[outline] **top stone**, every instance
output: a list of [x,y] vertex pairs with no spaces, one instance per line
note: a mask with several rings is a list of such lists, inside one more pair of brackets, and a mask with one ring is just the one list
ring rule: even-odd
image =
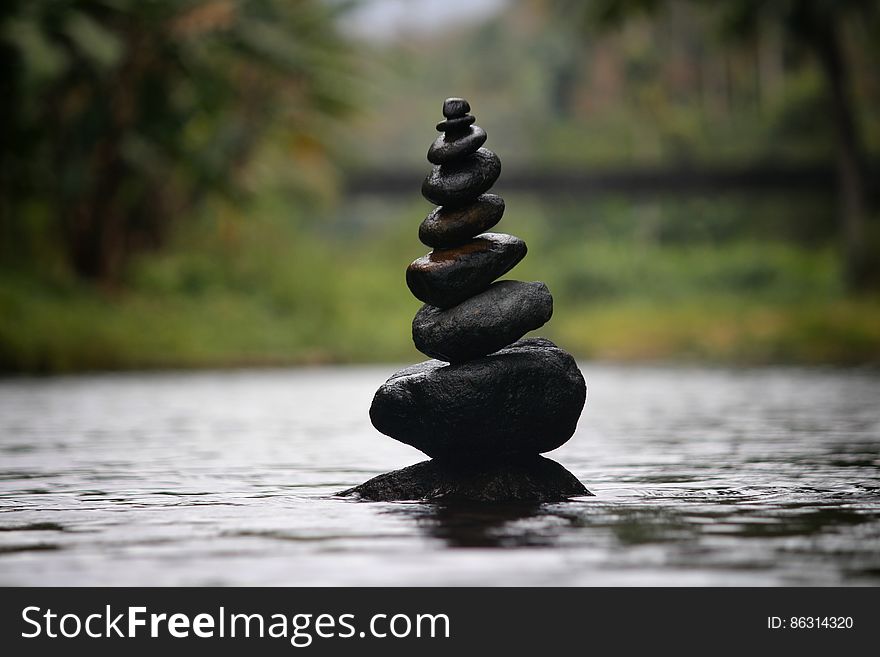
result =
[[470,106],[468,102],[461,98],[452,97],[444,100],[442,114],[448,119],[462,117],[470,111]]

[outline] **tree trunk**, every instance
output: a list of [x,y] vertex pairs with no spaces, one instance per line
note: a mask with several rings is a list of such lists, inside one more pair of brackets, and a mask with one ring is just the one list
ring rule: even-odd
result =
[[849,92],[849,76],[836,25],[833,21],[827,20],[814,25],[812,45],[821,65],[827,83],[831,105],[832,117],[835,127],[837,172],[840,216],[842,223],[845,275],[845,282],[849,290],[856,291],[866,288],[870,283],[869,261],[865,238],[866,209],[866,171],[863,158],[854,108]]

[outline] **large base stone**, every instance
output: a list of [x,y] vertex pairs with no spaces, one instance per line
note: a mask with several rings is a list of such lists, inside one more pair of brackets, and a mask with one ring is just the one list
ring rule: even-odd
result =
[[558,502],[572,497],[592,495],[573,474],[556,462],[540,456],[488,463],[452,464],[436,460],[429,460],[395,471],[380,475],[356,487],[340,492],[339,496],[352,496],[369,501],[408,501],[481,502],[505,503],[514,502]]
[[376,391],[370,411],[371,422],[380,432],[419,449],[432,457],[461,462],[502,458],[506,455],[534,455],[558,448],[573,435],[586,398],[585,382],[573,357],[546,339],[529,337],[493,354],[464,363],[450,365],[435,359],[408,367],[396,373]]

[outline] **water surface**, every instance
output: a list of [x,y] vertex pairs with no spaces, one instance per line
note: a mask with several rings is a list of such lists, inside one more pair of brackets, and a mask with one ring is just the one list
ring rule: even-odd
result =
[[0,382],[0,585],[715,585],[880,584],[880,376],[877,372],[803,369],[720,369],[584,365],[589,390],[587,406],[574,439],[549,455],[575,473],[596,496],[550,505],[455,508],[419,503],[366,503],[334,498],[331,494],[377,474],[422,460],[420,452],[377,434],[366,416],[373,391],[395,368],[391,366],[228,372],[116,374],[40,379],[10,379]]

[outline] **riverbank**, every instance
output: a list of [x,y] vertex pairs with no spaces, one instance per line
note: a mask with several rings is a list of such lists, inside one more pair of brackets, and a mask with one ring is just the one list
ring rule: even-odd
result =
[[[266,366],[327,363],[414,362],[423,357],[413,348],[409,325],[420,303],[407,291],[403,273],[408,263],[428,249],[416,240],[415,225],[425,211],[423,202],[369,205],[346,204],[339,212],[309,213],[271,195],[247,210],[221,205],[188,224],[161,251],[138,258],[115,285],[99,287],[73,278],[59,264],[0,269],[0,370],[7,373],[44,373],[108,370]],[[850,297],[842,290],[840,259],[826,241],[811,245],[755,237],[717,238],[699,227],[707,215],[740,228],[755,207],[725,200],[726,217],[715,205],[614,203],[547,207],[514,197],[498,229],[524,238],[531,252],[516,269],[517,279],[545,281],[554,295],[554,316],[538,333],[556,341],[580,358],[628,362],[698,362],[732,364],[880,364],[880,296]],[[677,242],[661,236],[682,223],[691,227]],[[774,204],[750,220],[768,222],[780,208]]]
[[[375,288],[360,295],[344,295],[332,303],[298,312],[295,307],[284,308],[255,294],[221,290],[195,295],[162,295],[143,290],[107,293],[79,287],[64,290],[31,281],[10,286],[7,278],[0,293],[4,311],[0,320],[0,367],[4,372],[53,373],[99,370],[265,366],[332,363],[407,362],[424,358],[413,349],[408,326],[416,308],[402,289],[395,294],[375,294]],[[658,362],[681,361],[732,364],[880,364],[880,301],[848,298],[779,303],[729,295],[690,297],[675,302],[643,299],[606,300],[596,303],[557,300],[557,315],[538,333],[556,340],[580,358],[622,362]]]

